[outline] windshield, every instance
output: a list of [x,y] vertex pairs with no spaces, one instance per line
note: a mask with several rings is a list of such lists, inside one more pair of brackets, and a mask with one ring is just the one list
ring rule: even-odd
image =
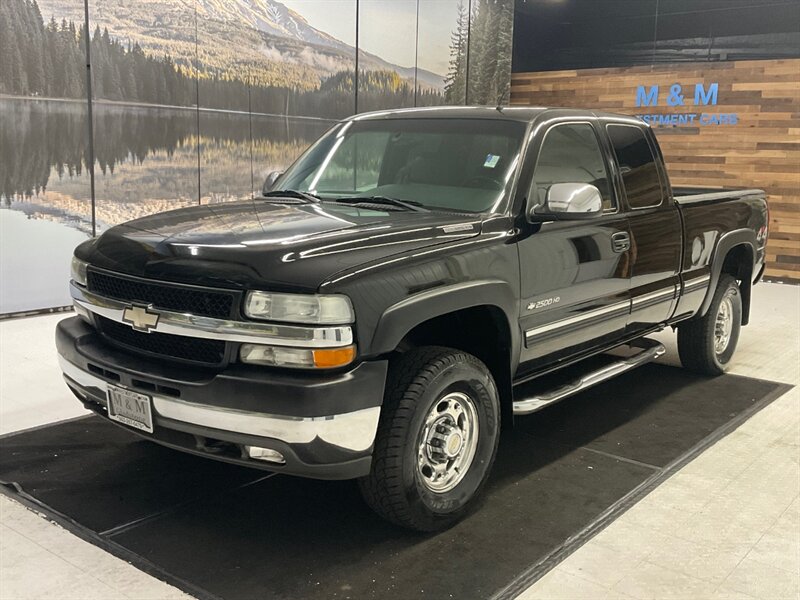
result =
[[518,161],[525,130],[525,123],[498,119],[391,119],[352,121],[337,125],[308,150],[278,181],[275,190],[294,190],[311,193],[324,200],[363,198],[387,198],[418,204],[428,209],[475,213],[495,211],[505,196]]

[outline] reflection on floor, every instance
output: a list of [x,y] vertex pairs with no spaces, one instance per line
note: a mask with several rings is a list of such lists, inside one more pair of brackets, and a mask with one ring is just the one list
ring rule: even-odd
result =
[[[794,392],[776,401],[730,436],[694,461],[527,591],[530,597],[768,597],[797,597],[798,549],[798,425],[798,394]],[[0,542],[0,597],[175,597],[176,591],[72,536],[5,499],[0,504],[3,536]],[[0,428],[9,431],[71,416],[78,412],[76,403],[61,386],[53,357],[52,326],[60,317],[39,318],[0,323],[0,396]],[[756,287],[754,323],[744,331],[733,372],[798,384],[800,287],[764,285]],[[43,579],[43,568],[57,575]],[[99,560],[103,568],[86,567]],[[674,348],[666,359],[675,361]]]
[[66,282],[69,276],[72,250],[90,236],[78,229],[65,226],[63,222],[41,218],[35,218],[23,211],[0,208],[0,307],[0,314],[9,314],[56,306],[66,306],[72,303]]

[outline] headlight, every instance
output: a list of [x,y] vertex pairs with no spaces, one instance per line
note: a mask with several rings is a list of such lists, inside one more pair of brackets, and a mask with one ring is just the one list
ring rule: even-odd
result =
[[87,263],[73,256],[71,263],[71,279],[76,283],[82,286],[87,286]]
[[349,298],[343,295],[307,295],[272,293],[257,291],[252,291],[247,294],[244,310],[245,314],[250,318],[286,322],[320,324],[347,324],[354,322],[354,313]]
[[240,359],[242,363],[275,366],[310,368],[333,368],[343,366],[352,362],[355,357],[355,346],[327,349],[313,349],[295,348],[254,344],[243,344],[240,349]]

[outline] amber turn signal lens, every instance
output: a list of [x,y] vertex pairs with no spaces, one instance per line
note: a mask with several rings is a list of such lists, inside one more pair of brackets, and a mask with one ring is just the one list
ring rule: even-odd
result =
[[347,365],[354,360],[356,352],[355,346],[348,346],[339,348],[327,349],[317,349],[313,350],[314,366],[318,368],[330,368]]

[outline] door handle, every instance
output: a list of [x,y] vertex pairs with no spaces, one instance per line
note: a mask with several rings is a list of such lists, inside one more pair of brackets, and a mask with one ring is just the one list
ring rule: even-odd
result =
[[617,232],[611,235],[612,243],[612,247],[615,253],[621,253],[630,250],[631,246],[630,235],[626,232]]

